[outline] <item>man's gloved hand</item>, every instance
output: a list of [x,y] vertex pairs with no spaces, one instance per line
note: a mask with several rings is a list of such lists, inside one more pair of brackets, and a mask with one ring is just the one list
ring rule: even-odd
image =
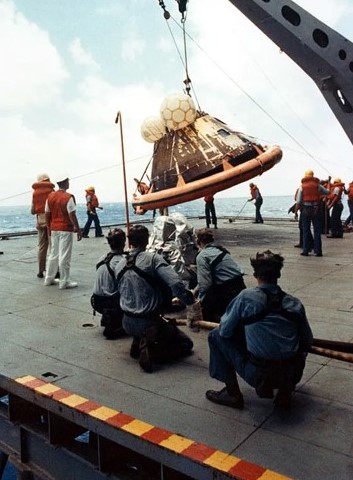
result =
[[190,328],[191,327],[193,322],[197,320],[202,320],[202,312],[201,305],[200,301],[195,301],[192,305],[188,305],[186,308],[187,324]]

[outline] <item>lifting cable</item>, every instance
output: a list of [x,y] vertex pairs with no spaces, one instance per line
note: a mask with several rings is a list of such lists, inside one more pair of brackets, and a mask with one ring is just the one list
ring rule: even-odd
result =
[[181,19],[183,35],[184,56],[184,62],[186,77],[184,81],[185,86],[187,94],[190,96],[191,84],[191,80],[189,76],[188,69],[188,59],[187,55],[186,36],[186,31],[185,27],[186,23],[186,9],[185,7],[185,12],[182,12],[182,19]]
[[[187,92],[190,96],[190,84],[199,110],[201,110],[195,91],[191,83],[188,72],[186,41],[187,36],[199,49],[232,83],[236,85],[238,89],[254,103],[257,107],[291,139],[300,149],[303,152],[320,166],[324,170],[329,173],[327,167],[320,162],[317,157],[314,157],[301,142],[294,137],[289,131],[268,112],[265,108],[240,86],[218,63],[193,39],[191,35],[186,32],[185,26],[186,18],[185,14],[186,10],[186,1],[176,0],[179,5],[179,10],[182,15],[181,21],[182,25],[184,48],[184,59],[183,59],[174,37],[168,21],[171,18],[180,27],[178,22],[174,19],[166,9],[163,0],[159,0],[159,4],[164,11],[164,18],[166,19],[168,27],[178,53],[186,72],[186,78],[184,81]],[[311,130],[307,127],[310,132]]]
[[329,173],[328,169],[315,157],[310,153],[302,143],[298,140],[279,122],[254,98],[233,78],[198,44],[198,42],[191,37],[187,32],[186,34],[194,43],[199,49],[219,70],[248,98],[274,123],[290,138],[292,139],[295,144],[324,170]]
[[185,80],[183,81],[187,95],[191,96],[190,91],[192,90],[199,111],[202,111],[194,88],[191,81],[188,70],[187,44],[186,40],[187,36],[191,38],[189,34],[187,34],[185,26],[186,22],[186,0],[177,0],[182,18],[181,18],[183,37],[184,55],[182,55],[178,46],[174,35],[172,31],[168,21],[171,18],[179,26],[178,22],[174,19],[166,8],[163,0],[158,0],[161,7],[163,11],[163,15],[166,21],[167,26],[175,47],[180,59],[182,64],[185,69]]

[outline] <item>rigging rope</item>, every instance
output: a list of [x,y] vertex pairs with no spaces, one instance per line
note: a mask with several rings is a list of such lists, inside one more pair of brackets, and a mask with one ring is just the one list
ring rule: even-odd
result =
[[[148,180],[150,184],[151,182],[146,172],[147,172],[147,168],[148,169],[150,164],[153,159],[153,155],[152,155],[144,171],[139,180],[140,184],[141,183],[145,175],[146,175],[146,176]],[[138,192],[138,185],[137,185],[135,190],[135,194],[137,190]]]
[[[104,167],[94,170],[88,172],[83,174],[71,177],[70,176],[70,180],[74,180],[86,177],[90,175],[94,174],[117,167],[118,166],[122,165],[121,161],[116,163],[115,164],[105,167]],[[0,198],[0,202],[8,200],[22,196],[32,194],[32,190],[28,190],[21,193],[19,193],[6,197]],[[126,163],[131,163],[138,160],[142,159],[146,157],[146,155],[141,155],[143,156],[139,156],[127,161]],[[150,164],[151,160],[150,158],[149,162]]]
[[[206,52],[190,34],[186,33],[186,35],[190,38],[203,54],[205,54],[210,61],[235,85],[236,85],[238,89],[258,107],[265,115],[277,125],[280,129],[300,147],[302,151],[303,151],[322,168],[328,173],[329,173],[328,169],[318,161],[318,159],[311,154],[302,143],[301,143],[278,121],[256,100],[232,77]],[[178,22],[172,17],[171,17],[178,26]]]
[[[184,60],[181,54],[176,42],[168,21],[167,23],[169,31],[186,72],[186,78],[184,82],[187,92],[190,96],[190,84],[195,99],[198,106],[198,110],[201,111],[199,103],[188,73],[187,53],[186,44],[186,36],[193,41],[200,51],[204,53],[225,76],[240,89],[240,91],[252,101],[262,112],[286,134],[290,138],[291,138],[298,147],[324,170],[329,174],[328,168],[319,161],[318,158],[311,154],[303,144],[298,140],[259,103],[249,94],[215,61],[207,53],[193,38],[191,35],[186,32],[185,26],[186,18],[185,16],[187,0],[176,0],[179,5],[179,10],[182,15],[182,21],[181,19],[182,26],[184,49]],[[164,11],[164,18],[167,20],[171,19],[176,23],[179,28],[181,28],[179,24],[175,19],[166,9],[162,0],[158,1]],[[294,112],[296,116],[301,122],[317,140],[317,137],[314,133],[299,116],[296,112]]]
[[191,80],[189,76],[188,69],[187,44],[186,46],[186,31],[185,27],[186,23],[186,16],[183,15],[181,22],[183,27],[183,35],[184,55],[185,69],[186,77],[184,81],[185,87],[186,87],[186,91],[189,96],[191,96],[190,94],[191,86],[190,88],[191,82]]

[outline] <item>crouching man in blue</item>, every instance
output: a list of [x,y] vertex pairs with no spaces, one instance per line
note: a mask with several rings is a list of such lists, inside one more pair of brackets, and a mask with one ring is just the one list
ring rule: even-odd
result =
[[177,274],[160,254],[145,251],[149,240],[149,231],[144,225],[135,225],[129,229],[128,237],[132,248],[130,254],[115,266],[115,270],[120,298],[120,306],[123,312],[123,326],[125,331],[134,337],[130,350],[130,357],[139,359],[139,364],[144,371],[152,373],[154,361],[158,363],[173,360],[190,354],[194,343],[175,325],[165,320],[162,316],[165,312],[166,306],[170,304],[172,294],[180,299],[187,305],[191,305],[195,302],[192,292],[187,289]]
[[231,300],[237,296],[239,292],[246,288],[243,278],[244,273],[242,267],[232,258],[230,254],[224,247],[214,244],[214,237],[210,229],[200,229],[197,234],[197,244],[201,250],[196,257],[198,286],[197,287],[202,309],[202,316],[205,321],[213,321],[219,323],[221,317],[225,312],[227,307]]
[[103,334],[107,339],[114,340],[126,334],[122,326],[122,319],[123,313],[120,307],[120,299],[118,291],[118,287],[116,277],[114,271],[115,266],[123,259],[124,248],[126,241],[126,236],[123,230],[116,228],[108,233],[107,240],[110,247],[110,252],[100,259],[96,266],[96,275],[93,289],[93,293],[91,297],[91,304],[94,310],[102,314],[101,323],[104,328]]
[[208,390],[205,397],[212,402],[240,409],[244,407],[244,400],[238,384],[237,373],[253,387],[261,398],[273,398],[274,390],[278,390],[274,402],[278,408],[290,408],[291,395],[302,376],[305,364],[305,359],[313,340],[313,336],[302,303],[296,298],[283,292],[277,284],[283,264],[284,258],[278,254],[273,254],[270,250],[256,255],[250,260],[259,286],[243,290],[229,305],[221,320],[219,328],[212,330],[209,335],[210,361],[210,376],[226,384],[221,391]]

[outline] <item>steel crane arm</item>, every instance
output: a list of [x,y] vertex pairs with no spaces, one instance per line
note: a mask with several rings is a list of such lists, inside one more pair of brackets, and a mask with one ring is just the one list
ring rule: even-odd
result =
[[325,24],[290,0],[228,0],[238,9],[275,43],[313,79],[339,122],[353,144],[353,43]]

